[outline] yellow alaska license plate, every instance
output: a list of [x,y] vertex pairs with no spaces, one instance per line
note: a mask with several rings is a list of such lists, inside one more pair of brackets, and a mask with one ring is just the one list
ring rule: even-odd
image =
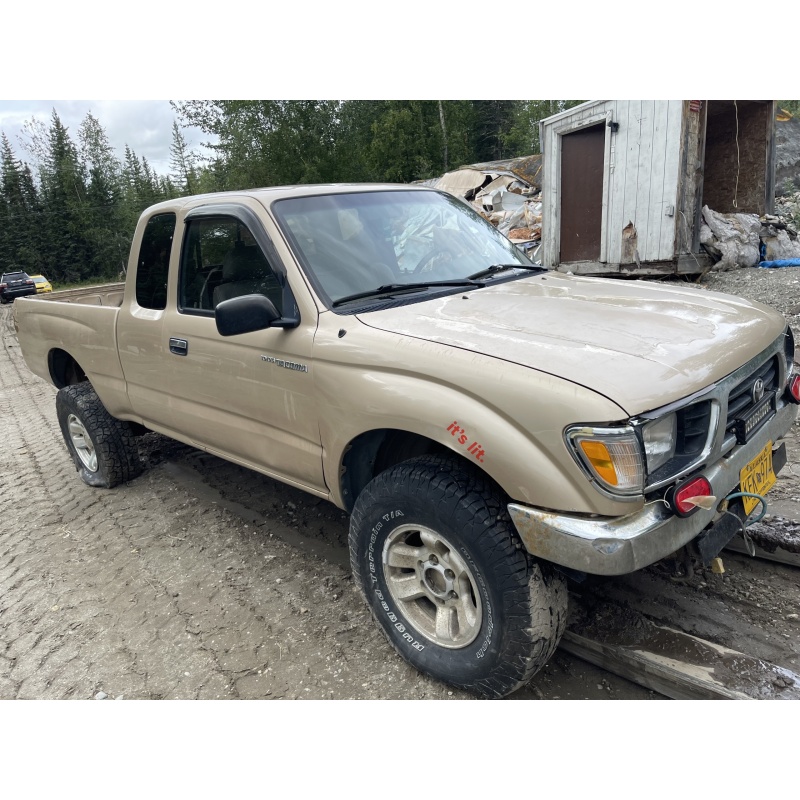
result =
[[[740,472],[741,491],[764,495],[776,482],[776,477],[773,469],[772,458],[772,442],[770,441],[755,458],[750,461]],[[748,516],[760,501],[756,498],[742,497],[745,512]]]

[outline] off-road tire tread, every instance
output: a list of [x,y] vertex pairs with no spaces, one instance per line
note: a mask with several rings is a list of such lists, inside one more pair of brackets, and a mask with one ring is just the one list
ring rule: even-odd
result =
[[[64,387],[56,394],[56,411],[67,448],[82,479],[90,485],[109,489],[138,477],[143,472],[143,466],[139,458],[137,441],[129,424],[111,416],[89,382],[84,382]],[[98,471],[93,474],[82,468],[80,461],[74,453],[68,438],[66,419],[70,413],[75,414],[81,421],[92,439],[98,458]]]
[[[442,506],[449,505],[450,514],[463,518],[458,524],[469,535],[463,521],[471,520],[471,533],[480,535],[481,549],[495,576],[501,575],[497,588],[503,595],[507,625],[499,663],[490,676],[477,682],[459,683],[442,675],[440,679],[471,692],[488,697],[502,697],[525,685],[551,658],[565,629],[567,614],[567,592],[565,579],[549,565],[535,560],[522,547],[507,511],[507,499],[497,485],[481,472],[451,458],[440,456],[423,456],[400,463],[377,476],[358,496],[351,518],[349,544],[351,566],[355,582],[366,601],[366,578],[359,554],[359,532],[366,509],[383,502],[400,492],[433,493]],[[402,657],[406,655],[385,631],[374,611],[367,602],[373,617],[390,643]]]

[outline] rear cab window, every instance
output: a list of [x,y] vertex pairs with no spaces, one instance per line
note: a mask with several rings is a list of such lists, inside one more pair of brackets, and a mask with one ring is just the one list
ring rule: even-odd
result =
[[136,285],[136,300],[139,306],[149,309],[162,310],[166,308],[170,253],[176,225],[176,213],[164,213],[155,215],[148,220],[143,236],[137,262]]

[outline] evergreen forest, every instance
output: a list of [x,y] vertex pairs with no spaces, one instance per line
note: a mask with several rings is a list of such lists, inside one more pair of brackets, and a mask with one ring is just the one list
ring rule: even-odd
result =
[[[129,246],[139,214],[151,204],[181,195],[286,184],[367,181],[407,182],[434,177],[458,166],[539,152],[538,121],[581,101],[227,101],[175,101],[169,175],[157,174],[146,159],[126,146],[120,159],[100,120],[88,113],[75,132],[67,129],[54,108],[48,124],[34,119],[27,123],[20,141],[25,156],[19,157],[4,131],[0,136],[0,273],[20,268],[30,274],[44,273],[57,287],[76,283],[119,279],[127,265]],[[202,157],[188,146],[183,130],[190,125],[199,127],[209,138]]]

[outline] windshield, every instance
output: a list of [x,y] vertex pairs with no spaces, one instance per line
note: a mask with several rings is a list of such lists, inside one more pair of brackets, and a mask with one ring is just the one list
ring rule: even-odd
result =
[[[513,244],[463,202],[449,195],[431,191],[409,190],[328,195],[284,199],[273,204],[273,211],[315,286],[330,306],[341,304],[347,298],[361,298],[370,293],[386,295],[390,288],[406,284],[429,284],[432,291],[453,291],[453,281],[470,287],[470,278],[496,264],[506,265],[512,271],[503,277],[516,276],[513,266],[528,269],[534,266]],[[401,295],[409,301],[423,299],[417,292]]]

